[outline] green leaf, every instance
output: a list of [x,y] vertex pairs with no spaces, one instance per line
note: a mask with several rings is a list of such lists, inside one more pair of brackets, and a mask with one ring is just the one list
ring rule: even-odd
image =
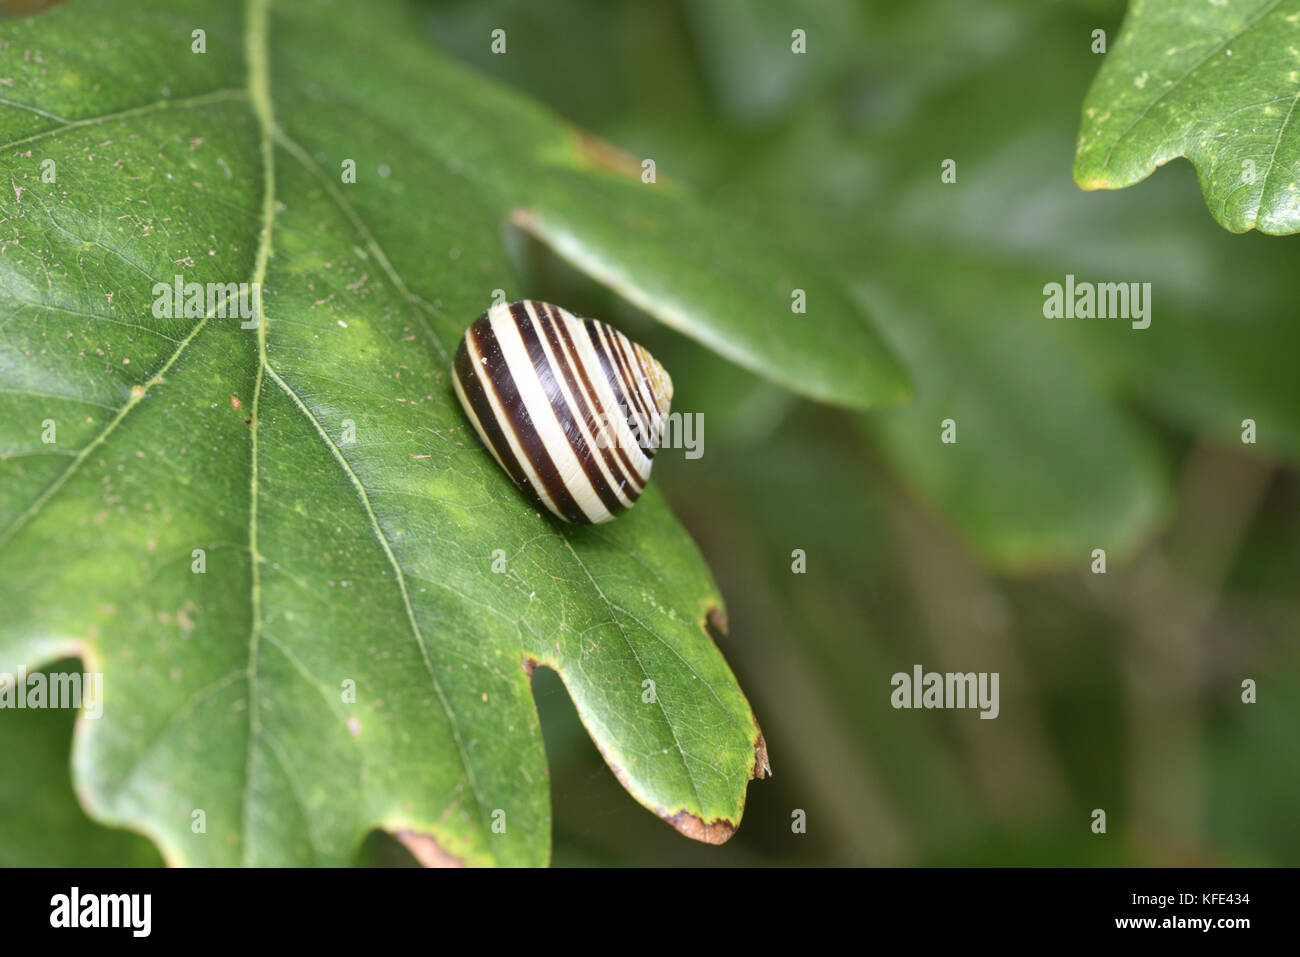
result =
[[[536,200],[512,219],[554,249],[558,254],[667,325],[698,340],[717,353],[797,393],[819,401],[859,408],[896,404],[909,396],[910,388],[893,357],[838,283],[790,251],[751,243],[735,243],[718,232],[710,206],[673,184],[661,183],[655,188],[622,178],[553,171],[540,178]],[[793,313],[794,294],[801,290],[806,312]],[[696,321],[700,309],[711,321]]]
[[1075,181],[1085,189],[1114,189],[1133,185],[1175,157],[1184,156],[1194,164],[1210,211],[1221,225],[1235,233],[1253,229],[1281,236],[1300,230],[1300,120],[1295,111],[1300,98],[1300,3],[1295,0],[1229,0],[1191,4],[1177,0],[1146,0],[1132,3],[1119,38],[1107,54],[1085,102],[1074,168]]
[[[1143,432],[1105,397],[1096,380],[1072,353],[1069,336],[1041,316],[1041,280],[1033,269],[1015,270],[1002,261],[945,251],[941,256],[946,282],[935,285],[921,263],[941,258],[922,252],[887,260],[888,283],[863,285],[864,300],[895,329],[899,351],[917,372],[917,402],[864,417],[863,424],[887,458],[915,488],[949,514],[980,559],[1007,571],[1028,572],[1064,561],[1080,562],[1099,542],[1119,555],[1133,553],[1162,514],[1165,492],[1161,465]],[[988,312],[984,323],[969,322],[972,302]],[[944,441],[944,423],[953,422],[952,444]]]
[[[571,160],[569,131],[526,101],[440,62],[418,39],[395,4],[311,4],[133,3],[86,0],[2,29],[13,82],[0,115],[0,160],[9,179],[0,280],[0,672],[74,653],[104,678],[104,716],[80,722],[73,749],[74,784],[94,819],[147,833],[172,864],[346,864],[371,828],[397,833],[424,859],[535,865],[549,859],[550,813],[546,761],[528,677],[535,662],[558,671],[593,739],[632,796],[693,838],[725,841],[740,821],[748,779],[766,772],[765,748],[750,708],[705,628],[723,603],[701,558],[654,488],[613,527],[570,528],[533,511],[477,442],[450,390],[448,353],[494,290],[516,283],[499,234],[507,211],[548,201],[538,177]],[[261,283],[264,320],[251,330],[208,309],[199,317],[155,318],[155,283]],[[339,178],[347,159],[356,160],[357,183]],[[206,53],[190,52],[196,30],[205,30]]]

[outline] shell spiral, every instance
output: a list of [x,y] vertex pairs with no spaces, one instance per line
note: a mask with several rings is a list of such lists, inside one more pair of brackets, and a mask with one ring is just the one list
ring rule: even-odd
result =
[[453,366],[453,388],[480,439],[515,483],[538,504],[566,521],[585,524],[607,522],[633,505],[648,482],[654,456],[660,446],[672,396],[672,382],[665,370],[646,350],[601,321],[577,317],[556,305],[530,300],[493,305],[468,327],[458,347]]

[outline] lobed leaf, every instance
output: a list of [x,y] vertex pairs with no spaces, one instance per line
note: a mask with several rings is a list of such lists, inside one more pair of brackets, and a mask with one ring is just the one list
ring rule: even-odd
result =
[[[723,603],[698,552],[653,488],[612,528],[571,528],[533,510],[476,441],[449,387],[449,352],[496,288],[516,290],[500,234],[506,212],[527,201],[570,133],[532,104],[443,63],[415,38],[398,3],[211,3],[85,0],[0,29],[12,79],[0,108],[0,163],[8,177],[0,282],[0,672],[74,653],[104,677],[104,717],[80,721],[73,749],[74,784],[93,818],[149,834],[170,864],[343,864],[373,827],[397,833],[427,861],[544,864],[551,844],[547,765],[528,677],[537,662],[559,672],[592,736],[631,795],[691,837],[721,842],[739,825],[748,780],[768,769],[759,728],[704,624]],[[260,283],[262,320],[246,328],[210,304],[198,314],[155,315],[156,283]],[[355,161],[356,183],[341,179],[345,159]],[[199,29],[207,52],[191,52]]]
[[1300,125],[1295,108],[1300,99],[1300,4],[1294,0],[1217,0],[1211,3],[1188,3],[1177,0],[1134,0],[1118,36],[1085,100],[1074,168],[1075,181],[1085,189],[1112,189],[1132,186],[1175,157],[1184,156],[1194,164],[1209,209],[1219,224],[1236,233],[1254,229],[1278,236],[1300,231]]

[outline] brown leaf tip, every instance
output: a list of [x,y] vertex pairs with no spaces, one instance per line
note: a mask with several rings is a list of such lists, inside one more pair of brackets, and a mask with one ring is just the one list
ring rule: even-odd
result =
[[441,848],[430,834],[409,830],[398,830],[393,834],[407,849],[421,866],[428,868],[462,868],[466,866],[465,861],[450,854]]
[[521,664],[525,674],[531,679],[539,663],[537,660],[527,656],[523,656]]
[[670,816],[660,813],[661,817],[686,837],[705,843],[720,845],[729,840],[735,834],[736,826],[731,822],[720,818],[706,824],[700,817],[684,810]]
[[772,773],[765,740],[760,731],[755,744],[755,760],[750,779],[762,779],[770,777]]
[[729,632],[729,625],[726,612],[717,606],[712,606],[707,609],[705,625],[711,639],[716,643],[721,638],[725,638]]

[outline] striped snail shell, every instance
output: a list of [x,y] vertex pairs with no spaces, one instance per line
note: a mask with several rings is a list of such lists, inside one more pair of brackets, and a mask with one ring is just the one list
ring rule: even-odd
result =
[[601,321],[577,317],[556,305],[530,300],[494,304],[468,327],[453,360],[454,390],[480,439],[515,483],[538,504],[564,520],[582,524],[607,522],[634,504],[647,483],[671,403],[673,383],[663,368],[647,351]]

